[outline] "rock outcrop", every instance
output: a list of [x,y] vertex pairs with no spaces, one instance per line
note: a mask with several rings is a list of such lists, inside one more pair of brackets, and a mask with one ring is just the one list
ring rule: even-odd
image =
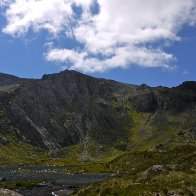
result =
[[[160,87],[152,88],[146,85],[141,86],[125,84],[109,80],[95,78],[73,71],[67,70],[57,74],[44,75],[40,80],[34,80],[20,79],[12,76],[0,75],[0,84],[4,89],[3,93],[0,93],[1,122],[0,123],[1,132],[5,133],[11,131],[15,133],[19,139],[32,144],[43,148],[54,149],[77,144],[84,141],[87,136],[98,143],[103,144],[112,145],[119,141],[127,142],[130,132],[127,127],[131,128],[133,123],[129,115],[130,111],[154,114],[157,111],[165,111],[180,112],[188,108],[196,105],[196,82],[186,82],[177,87],[171,88]],[[7,91],[5,89],[13,89]],[[5,127],[5,121],[7,124]]]
[[22,195],[17,193],[17,192],[11,190],[5,189],[0,189],[0,195],[3,196],[22,196]]

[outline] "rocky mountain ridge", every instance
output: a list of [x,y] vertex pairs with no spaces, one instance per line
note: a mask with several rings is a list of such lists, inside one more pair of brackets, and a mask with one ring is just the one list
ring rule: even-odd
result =
[[[90,141],[97,144],[114,146],[124,143],[129,144],[135,136],[134,134],[138,134],[143,133],[144,139],[148,139],[160,133],[161,126],[170,127],[170,118],[174,123],[181,122],[182,117],[184,123],[179,125],[181,130],[191,130],[195,131],[196,126],[195,122],[196,106],[196,82],[185,82],[179,86],[171,88],[161,87],[152,88],[146,85],[132,85],[121,83],[115,81],[95,78],[73,71],[66,70],[57,74],[44,75],[41,79],[34,80],[30,79],[22,79],[4,74],[0,74],[0,112],[1,110],[0,132],[5,136],[9,133],[14,133],[18,139],[39,147],[49,149],[56,149],[81,143],[87,143]],[[180,128],[175,125],[174,132]],[[149,130],[153,132],[149,137]]]

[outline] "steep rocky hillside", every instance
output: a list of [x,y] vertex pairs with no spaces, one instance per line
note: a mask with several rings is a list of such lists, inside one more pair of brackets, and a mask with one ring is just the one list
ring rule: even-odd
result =
[[26,80],[24,79],[22,79],[11,75],[0,73],[0,87],[13,85],[20,84],[24,81]]
[[113,147],[120,150],[125,150],[135,148],[149,148],[160,144],[169,142],[178,143],[191,143],[195,142],[196,121],[196,82],[186,82],[177,87],[171,88],[160,87],[152,88],[146,85],[141,86],[125,84],[109,80],[102,79],[98,79],[73,71],[67,70],[57,74],[45,75],[40,80],[33,80],[21,79],[0,73],[0,143],[10,142],[10,135],[17,138],[17,141],[22,141],[28,144],[46,149],[53,150],[75,145],[81,145],[83,150],[90,152],[92,157],[94,153],[104,152],[104,146]]
[[0,95],[5,94],[3,93],[8,93],[14,90],[19,87],[22,83],[26,81],[26,79],[19,78],[11,75],[0,73]]

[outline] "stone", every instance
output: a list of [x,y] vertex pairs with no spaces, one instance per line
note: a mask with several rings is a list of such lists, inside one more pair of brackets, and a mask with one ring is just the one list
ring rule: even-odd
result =
[[0,144],[1,144],[5,145],[9,143],[9,140],[8,139],[4,137],[0,137]]
[[[146,85],[137,85],[125,84],[110,80],[94,78],[75,71],[66,70],[56,74],[43,75],[42,79],[22,79],[4,74],[0,74],[0,87],[5,89],[10,85],[20,85],[10,93],[2,93],[0,90],[0,134],[15,133],[19,141],[23,141],[37,147],[40,147],[51,151],[62,148],[79,144],[87,138],[92,141],[96,141],[98,145],[114,147],[115,146],[121,150],[128,150],[127,145],[117,145],[121,143],[127,144],[130,133],[135,120],[129,118],[129,111],[132,111],[155,114],[159,111],[163,112],[154,121],[150,120],[155,127],[162,125],[167,126],[169,120],[165,111],[179,111],[188,108],[196,103],[196,82],[187,82],[174,88],[158,87],[153,88]],[[142,128],[141,135],[141,141],[147,130]],[[3,139],[0,143],[6,144],[7,140]],[[161,133],[155,131],[157,135]]]
[[6,181],[8,180],[4,177],[0,177],[0,181]]
[[146,178],[161,174],[162,173],[166,173],[172,170],[169,168],[169,167],[161,165],[154,165],[148,169],[144,172],[144,177]]
[[6,189],[0,189],[0,195],[3,196],[22,196],[22,195],[14,191]]

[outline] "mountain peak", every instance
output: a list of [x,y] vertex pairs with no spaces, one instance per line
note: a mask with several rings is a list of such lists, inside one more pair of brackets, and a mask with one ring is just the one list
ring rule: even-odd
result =
[[[9,93],[1,99],[7,110],[9,120],[21,138],[25,138],[26,141],[39,146],[50,149],[63,147],[77,144],[83,140],[87,135],[97,142],[112,145],[119,140],[124,142],[128,136],[126,125],[132,127],[129,112],[135,113],[153,114],[159,111],[173,111],[179,113],[196,102],[196,82],[185,82],[180,86],[173,88],[152,88],[144,84],[139,86],[137,85],[129,85],[114,81],[94,78],[90,76],[71,70],[66,70],[59,73],[44,75],[41,80],[29,80],[18,87],[13,90],[11,96]],[[24,81],[22,79],[12,76],[2,75],[0,79],[3,85],[8,84],[16,84]]]

